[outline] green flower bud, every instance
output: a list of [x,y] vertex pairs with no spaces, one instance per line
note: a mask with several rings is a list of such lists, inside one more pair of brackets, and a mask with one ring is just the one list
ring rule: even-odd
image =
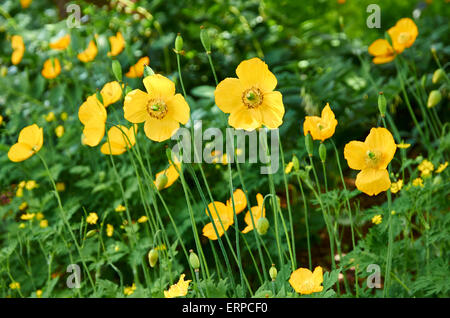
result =
[[121,82],[122,80],[122,69],[119,61],[118,60],[114,60],[112,63],[112,70],[115,77],[117,81]]
[[198,270],[200,268],[200,264],[199,259],[196,253],[193,252],[193,250],[190,250],[189,260],[190,264],[194,270]]
[[256,224],[256,228],[259,235],[263,235],[267,233],[268,230],[270,225],[268,219],[264,217],[262,217],[258,219]]
[[434,90],[430,92],[427,103],[427,107],[430,108],[431,108],[437,105],[441,100],[442,96],[439,90]]
[[434,73],[432,79],[432,83],[435,84],[436,84],[440,82],[444,79],[445,75],[444,71],[441,69],[437,69]]
[[273,280],[271,281],[275,281],[277,276],[277,270],[275,266],[275,264],[272,264],[271,269],[270,267],[269,272],[270,278]]
[[313,154],[313,143],[312,136],[308,133],[305,137],[305,146],[309,156],[312,156]]
[[379,111],[382,117],[384,117],[386,112],[386,108],[387,104],[386,99],[383,93],[384,92],[380,92],[378,98],[378,105]]
[[299,162],[298,158],[294,155],[293,155],[292,159],[294,170],[294,171],[298,171],[299,169]]
[[157,250],[153,248],[153,250],[152,248],[148,254],[148,258],[150,266],[153,268],[156,264],[158,260],[158,252]]
[[86,237],[87,238],[93,237],[97,232],[97,230],[95,229],[93,230],[91,230],[87,232]]
[[144,70],[144,77],[150,76],[155,74],[153,70],[147,65],[145,65]]
[[156,178],[155,185],[158,190],[159,191],[163,189],[164,189],[168,182],[168,178],[166,174],[164,173],[161,174],[157,176],[159,177]]
[[178,33],[176,38],[175,41],[175,50],[177,54],[181,52],[183,49],[183,40],[180,34],[181,33]]
[[322,142],[319,147],[319,156],[322,162],[325,162],[326,160],[326,147]]
[[210,53],[211,49],[211,43],[208,31],[202,26],[201,25],[200,36],[201,42],[204,48],[207,53]]

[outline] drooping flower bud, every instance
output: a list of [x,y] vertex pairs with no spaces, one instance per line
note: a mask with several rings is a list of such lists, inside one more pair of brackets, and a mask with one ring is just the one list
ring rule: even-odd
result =
[[322,162],[325,163],[326,159],[326,147],[322,142],[319,147],[319,156]]
[[156,179],[155,183],[156,187],[158,190],[159,191],[163,189],[164,189],[168,182],[168,178],[166,174],[167,173],[161,173]]
[[200,36],[201,42],[206,52],[209,54],[211,50],[211,43],[208,31],[202,26],[201,25]]
[[437,69],[434,73],[432,79],[432,83],[435,84],[436,84],[440,82],[444,79],[445,75],[444,71],[441,69]]
[[119,61],[118,60],[114,60],[112,63],[112,70],[115,77],[117,81],[121,82],[122,80],[122,69]]
[[183,40],[180,34],[181,33],[178,33],[176,38],[175,41],[175,50],[177,54],[181,52],[183,49]]
[[298,158],[294,155],[293,154],[292,160],[294,171],[298,171],[299,169],[299,162]]
[[309,156],[312,156],[313,154],[313,143],[312,136],[308,133],[305,137],[305,146]]
[[150,76],[155,74],[151,67],[150,67],[147,65],[145,65],[144,70],[144,77]]
[[158,256],[158,251],[156,249],[152,248],[148,254],[148,258],[150,266],[153,268],[156,264],[158,260],[159,254]]
[[427,103],[427,107],[430,108],[431,108],[437,105],[441,100],[442,96],[439,90],[434,90],[430,92]]
[[200,264],[199,259],[196,253],[195,254],[191,248],[190,252],[189,259],[190,264],[194,270],[198,270],[200,268]]
[[270,267],[269,272],[270,278],[273,280],[271,281],[275,281],[277,276],[277,270],[275,266],[275,264],[272,264],[271,269]]
[[382,117],[384,117],[386,112],[386,108],[387,104],[386,99],[383,93],[384,92],[380,92],[378,98],[378,105],[379,111]]
[[268,230],[270,225],[268,219],[264,217],[262,217],[257,220],[256,228],[259,235],[263,235],[267,233]]

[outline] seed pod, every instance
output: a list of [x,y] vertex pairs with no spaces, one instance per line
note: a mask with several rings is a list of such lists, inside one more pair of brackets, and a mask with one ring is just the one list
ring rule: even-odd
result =
[[270,278],[273,280],[271,281],[275,281],[277,276],[277,270],[275,266],[275,264],[272,264],[271,269],[270,267],[269,272]]
[[292,159],[294,170],[294,171],[298,171],[299,169],[299,162],[298,158],[294,155],[293,155]]
[[168,182],[168,178],[166,174],[164,173],[161,174],[157,176],[155,183],[156,187],[159,191],[163,189],[164,189]]
[[158,260],[158,252],[157,250],[153,248],[153,250],[152,248],[148,254],[148,258],[150,266],[153,268],[156,264]]
[[207,53],[210,53],[211,49],[211,43],[208,31],[202,26],[200,32],[200,36],[201,42],[204,48]]
[[150,76],[155,74],[153,70],[147,65],[145,65],[144,70],[144,77]]
[[175,50],[177,54],[181,52],[183,49],[183,40],[180,34],[181,33],[178,33],[176,38],[175,41]]
[[262,217],[257,220],[256,228],[259,235],[263,235],[267,233],[268,230],[270,225],[268,219],[264,217]]
[[384,92],[380,92],[378,98],[378,105],[379,111],[382,117],[384,117],[386,112],[386,108],[387,104],[386,99],[383,93]]
[[432,83],[435,84],[436,84],[440,82],[444,79],[445,75],[444,71],[441,69],[437,69],[434,73],[432,79]]
[[437,105],[441,100],[442,96],[439,90],[434,90],[430,92],[427,103],[427,107],[430,108],[431,108]]
[[121,82],[122,80],[122,69],[119,61],[118,60],[114,60],[112,63],[112,70],[115,77],[117,81]]
[[194,270],[198,270],[200,268],[200,264],[199,259],[196,253],[193,252],[193,250],[190,250],[189,260],[190,264]]
[[322,142],[319,147],[319,156],[322,162],[325,163],[326,159],[326,147]]
[[313,154],[313,143],[312,136],[308,133],[305,137],[305,146],[309,156],[312,156]]
[[95,229],[93,230],[91,230],[87,232],[86,237],[87,238],[93,237],[97,232],[97,230]]

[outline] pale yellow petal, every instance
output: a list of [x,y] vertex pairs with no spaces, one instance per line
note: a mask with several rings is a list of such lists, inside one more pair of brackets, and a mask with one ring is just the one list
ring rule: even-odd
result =
[[141,123],[145,121],[150,117],[147,111],[147,105],[149,101],[149,97],[148,94],[138,89],[135,89],[127,94],[124,100],[124,118],[133,123]]
[[241,62],[236,69],[236,73],[238,77],[241,81],[243,86],[247,88],[255,87],[260,89],[264,92],[268,92],[274,90],[277,84],[277,80],[273,73],[269,71],[267,64],[258,58],[253,58],[248,60]]

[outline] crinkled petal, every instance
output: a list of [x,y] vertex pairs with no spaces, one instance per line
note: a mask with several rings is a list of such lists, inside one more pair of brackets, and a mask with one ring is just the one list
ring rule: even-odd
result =
[[277,80],[275,76],[268,68],[267,64],[258,58],[252,58],[244,61],[239,64],[236,70],[236,74],[241,81],[244,87],[248,88],[255,87],[260,88],[264,92],[268,92],[274,90],[277,84]]
[[231,113],[240,108],[244,105],[242,100],[242,96],[244,92],[244,89],[240,80],[236,78],[226,78],[219,83],[216,88],[214,93],[215,97],[215,102],[218,107],[225,113]]
[[124,118],[133,123],[141,123],[145,121],[150,117],[147,111],[147,106],[149,99],[148,94],[138,89],[135,89],[127,94],[124,100]]
[[175,120],[169,118],[165,118],[161,120],[155,119],[150,117],[145,121],[144,129],[146,136],[150,139],[154,141],[161,142],[170,139],[172,135],[176,132],[179,127],[179,122]]
[[371,196],[376,195],[380,193],[389,189],[391,185],[391,183],[387,169],[372,169],[368,168],[370,169],[365,169],[358,173],[355,184],[358,189],[366,194]]
[[347,161],[349,168],[357,170],[364,170],[367,166],[365,158],[367,157],[367,151],[369,150],[367,146],[364,142],[358,141],[351,141],[345,145],[344,152],[344,157]]
[[283,118],[285,111],[281,93],[277,91],[273,91],[264,94],[263,101],[259,108],[262,116],[262,124],[271,129],[275,129],[282,125],[283,121]]
[[176,94],[176,95],[167,100],[166,103],[168,108],[168,112],[167,115],[168,116],[177,121],[185,125],[189,120],[190,114],[190,108],[184,97],[180,94]]

